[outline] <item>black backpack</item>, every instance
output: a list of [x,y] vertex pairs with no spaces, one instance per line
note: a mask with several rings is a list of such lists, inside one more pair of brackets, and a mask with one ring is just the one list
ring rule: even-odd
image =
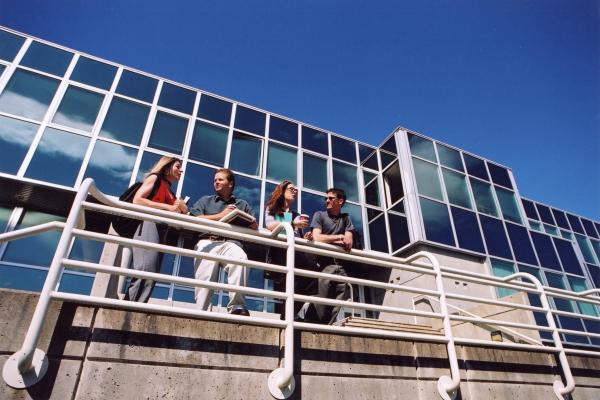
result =
[[[134,235],[141,222],[140,220],[130,218],[122,216],[114,216],[111,222],[114,229],[121,237],[132,238]],[[122,201],[132,203],[136,193],[141,186],[143,182],[138,181],[128,188],[124,193],[119,196],[119,200]],[[157,178],[151,191],[147,198],[151,198],[158,192],[162,179],[158,174]]]

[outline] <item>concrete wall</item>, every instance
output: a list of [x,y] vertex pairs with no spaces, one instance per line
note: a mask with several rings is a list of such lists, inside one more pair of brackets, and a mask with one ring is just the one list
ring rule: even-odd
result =
[[[39,347],[49,354],[50,370],[41,382],[27,390],[15,390],[0,382],[0,399],[270,399],[266,381],[269,373],[282,362],[281,333],[278,329],[90,307],[69,303],[53,302]],[[359,336],[296,332],[295,370],[296,388],[293,399],[394,399],[427,400],[439,398],[436,386],[439,376],[450,373],[445,345],[410,341],[379,339]],[[457,347],[462,378],[460,399],[552,399],[552,381],[559,378],[559,370],[552,354],[489,349],[480,347]],[[37,294],[0,289],[0,368],[10,355],[20,347],[37,301]],[[570,357],[577,384],[573,399],[598,399],[600,391],[600,358]]]

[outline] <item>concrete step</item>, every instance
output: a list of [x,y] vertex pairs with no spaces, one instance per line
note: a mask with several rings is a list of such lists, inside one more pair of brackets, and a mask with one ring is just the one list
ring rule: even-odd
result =
[[348,317],[336,322],[334,325],[349,327],[386,330],[404,332],[412,332],[424,334],[438,335],[442,335],[440,330],[432,328],[431,326],[385,321],[367,318]]

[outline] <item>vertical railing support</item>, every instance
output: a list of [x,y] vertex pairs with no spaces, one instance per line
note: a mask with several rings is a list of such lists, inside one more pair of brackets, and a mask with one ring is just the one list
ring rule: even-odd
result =
[[282,226],[286,233],[287,250],[286,251],[286,289],[285,312],[285,319],[286,325],[284,333],[284,366],[276,369],[270,373],[268,380],[268,387],[271,395],[277,399],[286,399],[292,395],[295,389],[295,381],[293,376],[294,352],[294,312],[295,264],[295,240],[293,228],[290,223],[281,223]]
[[20,389],[29,387],[41,380],[47,371],[48,361],[45,353],[40,349],[36,348],[51,300],[50,295],[56,288],[61,274],[62,266],[62,259],[66,257],[72,238],[72,231],[77,225],[82,223],[82,202],[86,199],[89,188],[93,184],[93,180],[89,178],[83,181],[75,198],[57,247],[35,310],[21,349],[12,355],[5,363],[2,373],[4,381],[11,387]]
[[548,325],[552,330],[552,335],[555,347],[558,351],[560,365],[562,369],[564,377],[566,381],[566,386],[562,381],[558,380],[553,383],[553,388],[558,400],[565,400],[567,395],[568,395],[575,389],[575,384],[567,357],[563,347],[561,338],[555,323],[550,305],[542,283],[533,275],[526,273],[519,272],[503,278],[503,281],[508,282],[518,278],[524,278],[532,282],[540,293],[540,299],[545,312]]

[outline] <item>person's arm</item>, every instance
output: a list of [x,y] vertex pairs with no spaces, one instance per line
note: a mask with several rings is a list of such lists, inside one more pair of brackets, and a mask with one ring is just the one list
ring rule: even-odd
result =
[[135,204],[150,207],[167,211],[177,212],[181,212],[182,207],[181,203],[185,204],[183,200],[177,199],[172,205],[153,201],[147,198],[151,193],[157,179],[161,179],[155,175],[150,175],[144,179],[143,183],[137,191],[132,202]]
[[255,214],[251,206],[245,201],[243,201],[244,205],[243,203],[242,211],[254,217],[254,221],[248,226],[248,228],[256,230],[258,230],[258,225]]
[[236,206],[232,204],[224,208],[221,212],[214,214],[205,214],[205,209],[202,203],[202,199],[197,201],[192,210],[192,215],[196,216],[196,217],[210,220],[214,221],[218,221],[236,209]]
[[313,240],[323,243],[334,244],[339,245],[343,245],[343,242],[345,235],[339,234],[332,235],[328,234],[323,234],[321,228],[313,227],[312,232]]
[[268,230],[273,231],[280,223],[280,222],[275,220],[274,216],[269,213],[269,209],[265,209],[265,226]]

